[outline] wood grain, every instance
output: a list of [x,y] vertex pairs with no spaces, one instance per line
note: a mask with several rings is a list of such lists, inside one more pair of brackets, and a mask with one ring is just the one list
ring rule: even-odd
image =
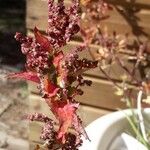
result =
[[[78,112],[81,117],[83,121],[85,126],[86,126],[97,118],[101,116],[110,112],[112,111],[101,109],[99,109],[95,107],[92,107],[81,104],[79,108],[79,111]],[[37,112],[41,112],[45,114],[51,118],[51,119],[55,120],[55,118],[51,111],[50,110],[50,109],[44,101],[44,99],[43,99],[38,95],[32,94],[29,96],[30,104],[30,113]],[[90,113],[91,111],[91,115]]]
[[[121,101],[120,102],[121,97],[117,96],[114,94],[115,90],[110,82],[103,80],[93,78],[89,77],[84,77],[87,79],[89,79],[93,81],[93,83],[91,87],[85,86],[87,87],[83,87],[84,95],[76,97],[76,100],[85,105],[93,107],[109,109],[110,110],[115,110],[119,108],[125,108],[125,103]],[[38,95],[39,93],[39,92],[36,87],[36,86],[29,82],[28,84],[31,92],[34,93]]]
[[[81,105],[80,106],[78,113],[82,119],[84,127],[85,126],[87,126],[89,124],[93,121],[102,116],[111,112],[112,111],[103,110],[105,109],[100,109],[92,107]],[[30,109],[32,109],[32,111],[41,112],[47,114],[50,118],[54,118],[53,117],[52,113],[47,109],[49,109],[45,104],[43,100],[38,96],[34,95],[31,95],[30,98],[31,102]],[[30,133],[29,135],[29,139],[30,141],[35,143],[36,142],[40,142],[40,143],[42,142],[39,137],[42,127],[42,123],[35,122],[31,122],[29,126]],[[35,103],[39,103],[38,105],[42,106],[41,108],[37,110],[37,109],[38,108],[34,109]]]
[[[113,62],[111,66],[109,65],[106,67],[104,69],[107,74],[109,74],[110,77],[115,80],[121,81],[122,80],[122,76],[126,73],[116,62],[114,64]],[[97,68],[90,70],[86,71],[84,74],[88,76],[95,77],[101,79],[106,79],[105,75],[101,72],[99,68],[97,66]],[[70,41],[72,42],[69,42],[65,47],[64,46],[62,50],[63,50],[65,54],[69,53],[70,51],[83,44],[81,43],[83,42]],[[92,58],[90,54],[87,50],[85,50],[79,53],[80,58],[86,58],[90,60],[92,60]],[[134,65],[133,63],[127,61],[126,56],[122,55],[121,58],[122,56],[122,61],[124,60],[125,67],[126,65],[129,69],[131,71]],[[91,43],[90,49],[94,52],[95,52],[101,47],[97,45],[92,45]],[[135,75],[138,79],[142,79],[141,78],[139,70],[137,70]],[[29,31],[27,33],[29,36],[33,36],[33,33]],[[129,78],[127,78],[127,81],[129,81]]]
[[[110,12],[110,18],[103,22],[102,21],[102,26],[108,26],[109,32],[113,32],[115,28],[116,30],[117,28],[117,32],[122,34],[123,33],[128,33],[132,36],[136,34],[138,34],[142,36],[146,36],[143,34],[147,34],[148,38],[150,35],[150,25],[149,27],[150,19],[150,1],[148,0],[143,0],[145,1],[139,0],[137,0],[135,4],[135,6],[140,10],[135,13],[131,14],[128,15],[128,19],[124,17],[123,16],[120,12],[117,11],[116,6],[120,8],[124,7],[128,7],[128,5],[132,5],[124,0],[119,1],[113,0],[109,0],[110,3],[114,4],[114,8],[113,11]],[[47,29],[47,6],[46,1],[36,0],[27,0],[27,15],[26,19],[27,27],[28,29],[32,29],[36,26],[40,27],[38,28],[44,31]],[[135,20],[132,20],[133,16]],[[67,2],[66,2],[67,4],[69,3]],[[138,7],[136,6],[137,4],[138,6]],[[134,33],[137,32],[139,33]]]
[[[115,110],[118,108],[125,108],[125,104],[119,100],[122,98],[113,94],[115,90],[110,82],[106,80],[106,79],[102,72],[100,72],[98,68],[94,69],[95,70],[88,71],[84,73],[84,77],[93,81],[93,86],[84,88],[85,92],[84,96],[78,97],[77,96],[77,100],[83,105],[80,110],[81,114],[85,120],[84,120],[86,125],[94,119],[103,114],[107,113],[107,110]],[[125,33],[129,33],[130,37],[134,37],[136,31],[138,31],[140,36],[145,36],[144,33],[146,33],[149,39],[150,33],[150,25],[149,27],[150,21],[150,0],[136,0],[135,7],[140,10],[133,14],[137,22],[130,24],[126,18],[119,12],[118,12],[117,8],[128,7],[132,5],[125,0],[108,0],[109,3],[113,4],[114,9],[111,13],[111,17],[107,20],[102,22],[102,27],[108,26],[108,32],[112,32],[117,29],[117,32],[121,34]],[[33,36],[32,29],[36,26],[41,30],[45,32],[47,28],[47,6],[46,1],[38,0],[27,0],[27,14],[26,18],[27,28],[28,33],[26,34]],[[40,99],[39,94],[35,85],[29,83],[29,89],[31,93],[31,104],[32,110],[37,110],[44,111],[46,114],[51,115],[49,110],[43,102],[36,99]],[[124,74],[124,70],[120,69],[118,65],[114,63],[111,67],[112,71],[108,66],[105,70],[107,73],[111,72],[111,78],[119,82],[121,81],[120,77]],[[80,34],[74,38],[79,41],[70,42],[64,49],[66,53],[75,47],[82,44]],[[83,51],[80,55],[81,57],[85,57],[89,59],[92,59],[90,55],[87,51]],[[100,47],[96,45],[91,45],[91,49],[96,52]],[[126,64],[132,71],[133,64],[126,62]],[[140,75],[137,71],[136,75],[140,80]],[[69,0],[65,0],[67,5],[70,3]],[[129,20],[133,18],[129,14]],[[89,117],[86,118],[87,113]],[[35,94],[33,97],[33,93]],[[99,22],[96,23],[99,24]]]
[[[104,109],[100,109],[93,107],[82,105],[81,104],[78,113],[82,119],[84,127],[85,126],[86,126],[96,119],[102,116],[111,112],[111,111],[106,110]],[[52,113],[49,109],[49,108],[44,101],[39,95],[32,94],[31,93],[29,97],[30,105],[30,113],[36,112],[43,113],[47,115],[51,118],[55,120],[55,119]],[[29,136],[29,140],[33,142],[37,142],[41,141],[39,137],[40,131],[41,133],[42,123],[35,122],[31,122],[29,126],[30,133]]]

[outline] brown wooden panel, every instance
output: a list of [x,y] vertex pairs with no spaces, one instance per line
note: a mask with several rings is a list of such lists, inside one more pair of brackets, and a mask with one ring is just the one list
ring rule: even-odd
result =
[[29,105],[30,109],[30,113],[39,112],[41,112],[47,115],[48,117],[49,115],[52,119],[56,119],[55,118],[51,111],[50,110],[50,109],[47,105],[43,98],[42,99],[39,95],[31,94],[29,95],[29,99],[30,107]]
[[[112,111],[110,111],[101,109],[93,107],[82,105],[80,105],[78,113],[81,117],[83,121],[85,126],[89,124],[89,123],[93,121],[97,118],[101,116],[110,112]],[[55,118],[51,111],[50,110],[50,109],[45,102],[44,99],[43,99],[38,95],[32,94],[29,96],[30,104],[30,113],[39,112],[41,112],[47,115],[51,118],[55,120]]]
[[[99,109],[95,108],[82,105],[81,104],[79,111],[79,115],[81,116],[83,123],[83,124],[85,127],[90,123],[100,117],[111,112],[112,111],[108,111],[101,109]],[[29,126],[30,131],[29,138],[30,141],[39,142],[41,143],[41,141],[39,137],[41,130],[42,124],[40,123],[35,122],[31,122]],[[43,112],[44,111],[45,113],[45,110],[43,109],[39,112]]]
[[[46,31],[48,23],[47,21],[48,19],[48,14],[47,1],[41,0],[27,0],[27,6],[26,13],[27,13],[26,17],[26,21],[27,27],[28,29],[32,29],[36,26],[41,30]],[[71,2],[66,2],[67,5],[71,4],[69,3]]]
[[[100,72],[99,68],[94,68],[96,69],[90,70],[84,73],[85,77],[90,77],[91,80],[93,80],[93,86],[89,87],[85,87],[85,95],[82,97],[78,97],[80,98],[76,100],[78,100],[82,103],[93,106],[105,108],[110,109],[114,109],[126,106],[123,104],[125,103],[120,102],[120,97],[114,95],[114,92],[115,90],[111,84],[111,83],[106,80],[105,79],[104,81],[105,77],[102,72]],[[110,67],[112,68],[110,71],[109,67],[104,70],[108,73],[111,71],[112,72],[111,75],[112,79],[119,80],[120,80],[122,74],[123,76],[124,72],[124,71],[115,64],[114,64]],[[66,49],[66,53],[70,50],[77,46],[81,44],[82,43],[76,42],[71,42],[64,48]],[[38,95],[38,91],[36,87],[37,86],[32,83],[29,83],[29,90],[34,93],[37,93]],[[85,51],[79,56],[83,57],[90,58],[89,52]],[[93,49],[97,49],[97,46],[95,46],[91,45],[91,46]],[[132,64],[128,64],[128,66],[130,65],[131,67],[128,67],[132,69]],[[89,100],[89,96],[91,99],[93,100]],[[138,72],[137,75],[138,77]]]
[[[110,82],[98,79],[86,77],[84,78],[89,79],[93,81],[93,83],[91,87],[85,86],[87,87],[83,87],[84,93],[84,94],[85,95],[76,97],[76,100],[82,103],[83,104],[91,106],[100,108],[104,108],[108,109],[113,110],[120,108],[125,108],[125,103],[121,101],[120,102],[121,97],[117,96],[114,94],[115,90]],[[32,93],[40,94],[39,93],[39,92],[34,84],[30,83],[29,84],[29,88]]]
[[[116,62],[114,63],[112,63],[110,67],[109,65],[103,69],[105,70],[107,74],[109,74],[111,78],[117,80],[121,80],[122,76],[126,73]],[[97,68],[86,71],[84,74],[87,75],[98,78],[106,78],[104,74],[102,73],[98,67]],[[73,42],[69,42],[68,45],[64,47],[64,52],[68,53],[70,51],[76,47],[80,45],[82,45],[82,43],[80,42],[71,41]],[[132,70],[132,69],[134,65],[134,64],[128,61],[127,62],[126,55],[120,55],[121,58],[122,56],[122,60],[124,63],[124,65],[128,67],[131,72]],[[89,54],[88,50],[86,50],[78,54],[82,58],[86,58],[92,60],[90,53]],[[101,47],[96,45],[95,45],[91,45],[90,48],[92,51],[96,51]],[[137,77],[140,79],[140,74],[138,70],[135,75]],[[129,80],[128,78],[127,80]]]
[[[96,107],[91,107],[83,105],[80,105],[80,107],[78,113],[82,119],[84,127],[85,126],[86,126],[93,121],[98,118],[102,116],[111,112],[111,111],[106,110],[102,109],[94,108]],[[39,112],[39,113],[43,113],[47,115],[51,118],[55,120],[55,119],[52,113],[47,105],[42,98],[38,95],[30,94],[29,98],[30,106],[30,113]],[[29,136],[29,140],[32,141],[40,141],[39,135],[41,130],[42,123],[35,122],[31,122],[29,126],[30,133]]]
[[[114,63],[110,66],[106,66],[104,70],[105,70],[107,74],[109,74],[111,78],[117,80],[121,80],[122,75],[126,74],[125,73],[125,72],[118,64]],[[98,67],[97,68],[87,71],[84,73],[86,75],[98,78],[106,78],[104,74],[102,73]],[[83,45],[81,44],[83,43],[79,42],[71,41],[73,42],[69,42],[65,47],[63,47],[64,52],[67,53],[72,50],[78,46]],[[82,58],[86,58],[92,60],[92,57],[91,57],[89,52],[86,50],[84,51],[79,53],[79,56]],[[92,51],[97,51],[100,47],[96,45],[91,45],[90,47]],[[130,62],[125,61],[125,65],[128,66],[128,67],[130,70],[131,71],[133,67],[133,63],[128,63]],[[140,80],[140,74],[138,70],[136,73],[136,78],[137,76]],[[32,32],[28,32],[28,35],[33,36],[33,33]]]
[[123,108],[125,107],[125,103],[124,103],[120,101],[121,97],[117,96],[114,94],[115,90],[111,84],[110,82],[102,80],[98,80],[93,78],[86,78],[93,81],[93,83],[91,87],[84,87],[83,90],[85,91],[83,96],[80,96],[76,98],[79,102],[92,106],[103,108],[114,110],[114,109]]
[[[150,29],[149,25],[150,21],[149,16],[150,18],[150,8],[147,9],[141,6],[140,8],[140,5],[148,6],[150,7],[150,2],[149,0],[142,1],[138,0],[140,1],[136,1],[136,4],[140,4],[139,5],[140,11],[134,14],[136,18],[137,22],[137,26],[135,23],[135,21],[132,21],[132,26],[134,23],[134,26],[132,28],[131,25],[120,13],[118,13],[115,8],[111,13],[110,11],[110,18],[102,23],[102,25],[107,25],[109,30],[112,31],[117,28],[117,32],[120,33],[127,33],[127,32],[131,34],[132,32],[135,28],[140,32],[142,32],[138,34],[143,34],[143,32],[147,33],[149,37],[150,35]],[[27,0],[27,27],[28,29],[32,29],[36,26],[38,26],[41,30],[45,31],[47,27],[47,6],[45,1],[29,0]],[[124,0],[119,1],[119,2],[114,0],[110,1],[111,3],[115,3],[119,5],[120,4],[121,6],[121,3],[129,5],[129,3]],[[130,15],[129,18],[130,19],[131,19]],[[135,30],[134,32],[136,32]]]
[[104,109],[100,109],[93,107],[92,107],[81,105],[79,109],[79,114],[82,119],[84,127],[85,126],[86,126],[92,122],[93,121],[102,116],[112,112],[113,111],[109,111]]
[[37,122],[31,122],[29,125],[29,134],[30,132],[29,137],[29,141],[32,141],[41,142],[40,137],[40,133],[42,128],[42,124]]
[[120,0],[106,0],[107,2],[115,5],[131,5],[129,4],[134,3],[134,5],[139,6],[143,8],[143,7],[146,8],[150,8],[150,4],[149,0],[136,0],[133,2],[134,1]]
[[45,31],[47,26],[47,17],[48,11],[46,3],[46,1],[38,0],[27,0],[27,14],[26,18],[27,28],[33,29],[36,26],[38,26],[38,28]]

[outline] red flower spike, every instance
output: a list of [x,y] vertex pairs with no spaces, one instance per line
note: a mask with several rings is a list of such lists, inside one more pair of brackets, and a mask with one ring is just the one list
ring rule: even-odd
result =
[[37,27],[34,28],[34,33],[36,41],[39,43],[41,47],[47,51],[51,52],[52,50],[52,48],[48,39],[49,38],[47,38],[41,34]]
[[[9,77],[12,78],[19,78],[33,81],[40,84],[40,90],[46,102],[58,121],[59,125],[59,130],[53,128],[55,124],[51,119],[41,114],[36,114],[28,117],[31,121],[39,121],[45,123],[41,134],[41,138],[45,141],[49,141],[50,145],[48,144],[53,149],[55,146],[55,144],[60,144],[62,147],[62,149],[70,149],[74,150],[78,148],[82,144],[81,135],[83,135],[88,138],[85,131],[82,126],[82,122],[78,116],[76,112],[80,104],[75,103],[73,92],[74,94],[76,89],[72,91],[74,88],[73,82],[77,81],[80,87],[80,80],[77,79],[79,71],[88,68],[94,68],[96,65],[90,61],[83,59],[79,60],[77,52],[82,51],[82,47],[76,49],[72,55],[68,57],[68,61],[61,50],[57,51],[59,47],[65,46],[66,44],[76,32],[79,30],[78,21],[79,18],[77,13],[79,9],[79,1],[73,1],[73,5],[66,9],[63,0],[58,1],[58,4],[54,4],[53,0],[48,0],[49,13],[48,17],[49,19],[48,37],[44,36],[35,26],[34,30],[34,34],[35,38],[26,37],[21,34],[17,33],[16,38],[21,44],[23,54],[25,54],[27,59],[26,62],[26,67],[30,70],[26,72],[10,74]],[[67,77],[69,73],[73,76],[74,75],[75,77],[71,83]],[[70,133],[69,128],[74,128],[74,134]]]
[[7,76],[9,78],[20,78],[21,79],[28,80],[38,83],[40,83],[40,80],[36,73],[30,72],[21,72],[17,73],[12,73]]

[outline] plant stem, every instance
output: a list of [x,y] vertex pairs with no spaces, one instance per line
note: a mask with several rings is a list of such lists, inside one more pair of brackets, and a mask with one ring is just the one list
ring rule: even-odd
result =
[[[128,68],[129,67],[126,67],[124,63],[120,60],[121,59],[117,57],[119,56],[115,56],[116,61],[117,61],[121,68],[125,70],[127,74],[131,77],[131,81],[129,82],[135,81],[136,84],[140,86],[141,85],[139,80],[136,78],[135,78],[134,74],[135,72],[134,67],[132,73]],[[138,65],[137,63],[136,65]],[[135,67],[137,66],[133,66]],[[137,68],[135,68],[135,69],[136,69]],[[131,84],[132,84],[132,83],[131,82]]]
[[122,89],[122,87],[118,85],[115,81],[114,82],[112,78],[111,80],[111,77],[104,71],[100,65],[99,66],[100,71],[104,74],[107,79],[115,85],[113,86],[119,87],[117,88]]
[[146,134],[144,123],[144,121],[142,113],[141,100],[142,102],[142,95],[143,93],[141,89],[138,94],[137,101],[137,114],[139,119],[140,129],[143,137],[146,142],[148,142],[148,140]]

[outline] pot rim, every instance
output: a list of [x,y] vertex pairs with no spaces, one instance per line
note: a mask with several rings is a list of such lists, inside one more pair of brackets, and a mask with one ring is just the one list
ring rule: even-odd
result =
[[[108,149],[109,146],[112,142],[112,138],[113,140],[116,136],[118,134],[120,133],[119,131],[123,130],[128,122],[127,119],[125,119],[127,115],[130,116],[132,115],[132,113],[131,109],[126,109],[124,110],[120,110],[103,116],[97,119],[88,125],[85,129],[91,141],[86,140],[85,141],[83,137],[83,145],[78,149],[81,150],[99,150],[100,145],[101,146],[101,150],[105,150]],[[150,114],[150,108],[144,108],[143,111],[144,114]],[[133,109],[134,112],[137,113],[137,109]],[[120,126],[121,123],[121,128]],[[112,135],[115,134],[116,134],[116,135]],[[107,142],[107,146],[106,144]]]

